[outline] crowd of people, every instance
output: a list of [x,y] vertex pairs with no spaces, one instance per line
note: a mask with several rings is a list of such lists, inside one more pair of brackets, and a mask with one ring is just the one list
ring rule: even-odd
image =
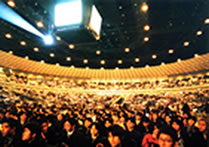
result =
[[116,96],[104,96],[85,94],[61,94],[51,93],[47,95],[45,101],[30,99],[22,95],[10,91],[5,87],[1,87],[0,106],[0,146],[18,146],[22,147],[27,146],[32,146],[36,147],[40,146],[53,147],[116,147],[156,147],[160,146],[181,147],[209,147],[208,115],[209,111],[209,90],[202,91],[198,91],[194,93],[184,93],[180,95],[138,95],[133,95],[128,98]]
[[[1,75],[0,81],[3,83],[0,87],[0,147],[27,147],[25,146],[37,147],[131,147],[209,147],[209,88],[198,88],[198,86],[207,85],[209,81],[207,74],[200,76],[195,75],[191,77],[176,78],[160,80],[137,82],[93,82],[86,80],[80,80],[61,78],[33,76],[19,75],[14,72],[6,72]],[[181,87],[188,87],[190,86],[197,86],[195,91],[182,91],[175,93],[144,94],[132,93],[125,94],[121,93],[114,94],[102,93],[88,93],[57,90],[53,91],[46,89],[48,88],[67,89],[71,88],[78,89],[94,89],[105,90],[112,89],[117,90],[170,88]],[[22,85],[18,92],[16,84]]]
[[114,81],[114,80],[106,82],[87,80],[89,79],[80,80],[82,79],[72,79],[59,77],[41,76],[37,75],[25,74],[14,72],[6,73],[6,76],[7,75],[4,80],[8,82],[13,82],[21,84],[36,86],[49,87],[47,88],[55,87],[64,89],[77,88],[82,89],[86,89],[113,90],[122,90],[120,89],[128,90],[149,89],[154,89],[171,88],[188,87],[192,86],[197,85],[209,84],[209,77],[206,72],[200,75],[195,74],[189,77],[188,76],[184,76],[181,78],[175,77],[167,78],[160,80],[152,80],[150,79],[146,80],[124,81]]

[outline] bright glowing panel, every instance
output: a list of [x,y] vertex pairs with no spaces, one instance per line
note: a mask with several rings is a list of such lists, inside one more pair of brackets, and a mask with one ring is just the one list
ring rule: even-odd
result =
[[54,41],[52,37],[53,36],[47,35],[45,36],[43,37],[45,38],[43,38],[46,45],[50,45],[53,44]]
[[99,35],[101,30],[102,18],[97,10],[95,6],[92,7],[92,12],[90,20],[90,25],[91,29],[92,29],[97,33],[95,34]]
[[80,24],[82,21],[82,5],[81,1],[75,1],[66,3],[58,4],[55,6],[55,26],[64,26],[69,25]]

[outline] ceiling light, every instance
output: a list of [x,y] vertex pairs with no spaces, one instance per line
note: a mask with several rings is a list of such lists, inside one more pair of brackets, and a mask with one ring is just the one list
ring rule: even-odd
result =
[[118,7],[120,10],[124,8],[121,6]]
[[7,3],[9,6],[14,8],[16,6],[14,1],[13,0],[9,0]]
[[25,41],[21,41],[20,43],[22,46],[26,46],[26,42]]
[[209,24],[209,18],[206,18],[204,22],[205,24]]
[[8,33],[6,35],[5,33],[5,37],[8,39],[11,39],[12,37],[12,35]]
[[174,52],[174,50],[173,49],[169,49],[168,53],[171,54],[175,53]]
[[198,31],[197,31],[196,35],[199,36],[203,34],[204,33],[200,30]]
[[178,60],[177,58],[177,62],[181,62],[181,61],[180,57]]
[[100,64],[104,65],[106,63],[105,60],[101,60],[100,63]]
[[152,57],[152,59],[156,59],[157,57],[157,55],[153,54]]
[[89,68],[87,65],[86,69],[88,70]]
[[184,46],[189,46],[190,43],[187,41],[185,41],[184,44]]
[[135,58],[135,62],[140,62],[140,58]]
[[39,28],[43,28],[44,26],[43,22],[42,21],[38,21],[36,24]]
[[39,50],[39,48],[36,47],[32,49],[35,51],[36,52],[40,51]]
[[144,37],[144,42],[148,42],[149,41],[149,37]]
[[58,63],[56,63],[56,66],[60,66],[60,64]]
[[87,58],[86,60],[85,58],[83,61],[84,64],[87,64],[88,62]]
[[73,44],[69,44],[69,48],[72,49],[76,48],[75,47],[75,45]]
[[66,61],[71,61],[71,57],[66,57]]
[[130,48],[126,48],[123,50],[127,53],[130,52]]
[[160,64],[163,66],[166,64],[163,62]]
[[145,25],[144,28],[145,31],[149,31],[150,30],[150,26],[149,25]]
[[49,57],[55,57],[55,54],[53,53],[48,54],[51,56]]
[[47,35],[43,37],[43,39],[46,45],[52,45],[54,43],[54,39],[53,38],[51,35]]
[[146,65],[145,68],[149,68],[149,65]]
[[28,60],[30,58],[28,56],[24,56],[26,57],[24,58]]
[[13,51],[9,51],[9,54],[13,54]]
[[115,70],[119,70],[118,66],[117,68],[116,66]]
[[101,67],[100,70],[104,70],[104,67]]
[[141,11],[143,12],[147,12],[149,8],[150,7],[146,4],[148,3],[143,2],[142,6],[141,7]]
[[133,67],[132,65],[130,68],[131,70],[135,68]]
[[98,49],[96,52],[97,55],[100,55],[101,53],[100,49],[99,51]]
[[122,64],[124,62],[122,60],[118,60],[118,64]]
[[71,65],[71,68],[75,68],[75,66],[73,65]]
[[44,63],[46,62],[43,60],[41,60],[42,65]]
[[194,54],[194,57],[199,57],[199,55],[198,54]]
[[59,42],[61,39],[61,37],[57,36],[56,37],[56,38]]

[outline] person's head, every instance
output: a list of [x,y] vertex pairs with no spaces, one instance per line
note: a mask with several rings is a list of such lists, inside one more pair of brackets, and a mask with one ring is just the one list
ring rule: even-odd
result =
[[207,129],[207,121],[204,119],[200,119],[198,122],[198,128],[200,132],[205,132]]
[[160,128],[160,125],[156,124],[157,125],[154,125],[152,132],[152,134],[153,138],[157,138]]
[[84,122],[84,124],[85,128],[89,128],[90,127],[92,123],[92,119],[89,117],[87,117]]
[[42,132],[46,133],[48,130],[48,121],[45,119],[43,119],[41,123],[41,128]]
[[40,136],[40,131],[41,129],[38,123],[36,122],[30,122],[26,124],[23,128],[23,130],[21,140],[25,142],[31,142],[39,138]]
[[134,130],[135,124],[135,118],[131,117],[133,118],[127,118],[126,121],[126,126],[128,130],[129,132],[130,130],[130,132]]
[[74,119],[66,119],[63,124],[63,129],[68,132],[70,131],[74,131],[75,129],[76,124]]
[[20,113],[19,117],[20,115],[20,120],[23,121],[25,121],[27,118],[27,114],[24,112]]
[[114,126],[110,126],[108,130],[108,142],[110,143],[111,147],[115,147],[120,144],[121,144],[123,137],[124,134],[122,133],[124,133],[122,128],[121,127],[117,125],[112,125]]
[[150,121],[148,117],[144,117],[143,119],[143,123],[142,123],[144,127],[148,127],[150,123]]
[[136,121],[137,121],[141,120],[142,116],[143,116],[141,112],[137,112],[135,117]]
[[92,123],[90,127],[90,130],[91,136],[95,136],[99,135],[100,128],[99,124],[95,123]]
[[15,120],[11,118],[6,118],[2,120],[1,125],[2,123],[2,128],[1,132],[3,137],[9,135],[10,135],[14,136],[15,134],[15,133],[17,126],[16,120]]
[[188,126],[190,126],[190,127],[195,125],[196,119],[197,118],[193,116],[189,116],[191,117],[188,117],[187,121],[188,119]]
[[63,119],[63,115],[62,114],[58,114],[57,116],[57,120],[60,121],[64,120]]
[[104,123],[104,125],[107,129],[108,128],[113,124],[113,120],[111,119],[106,119]]
[[159,147],[174,147],[175,144],[177,140],[177,134],[175,130],[171,127],[167,126],[165,126],[161,128],[158,134],[158,137]]
[[180,129],[184,126],[183,125],[182,121],[176,118],[172,119],[171,123],[171,127],[172,127],[177,131],[182,130]]

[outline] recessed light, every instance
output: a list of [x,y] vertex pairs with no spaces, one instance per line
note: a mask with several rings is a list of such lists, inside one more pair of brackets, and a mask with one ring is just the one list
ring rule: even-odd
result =
[[14,8],[16,5],[14,1],[13,0],[9,0],[7,3],[9,6]]
[[101,60],[100,63],[100,64],[104,65],[106,63],[105,60]]
[[145,68],[149,68],[149,65],[146,65]]
[[99,51],[98,49],[96,52],[97,55],[100,55],[101,53],[100,49]]
[[13,54],[13,51],[9,51],[9,54]]
[[161,65],[164,66],[166,64],[163,62],[161,62]]
[[28,56],[24,56],[26,57],[24,58],[28,60],[30,58]]
[[181,62],[181,59],[179,58],[178,57],[177,62]]
[[135,58],[135,62],[140,62],[140,58]]
[[89,68],[87,65],[86,69],[88,70]]
[[53,53],[48,54],[51,56],[49,57],[55,57],[55,54]]
[[149,37],[144,37],[144,42],[148,42],[149,41]]
[[61,39],[61,37],[57,36],[56,37],[56,38],[59,42]]
[[205,24],[209,24],[209,18],[206,18],[204,22]]
[[69,44],[69,48],[72,49],[76,48],[75,47],[75,45],[73,44]]
[[66,57],[66,61],[71,61],[71,57]]
[[189,46],[190,43],[187,41],[185,41],[184,44],[184,46]]
[[56,63],[56,66],[60,66],[60,64],[58,63]]
[[44,26],[43,22],[42,21],[38,21],[36,24],[39,28],[43,28]]
[[11,39],[12,37],[12,35],[8,33],[6,35],[5,33],[5,37],[8,39]]
[[25,41],[21,41],[20,43],[22,46],[26,46],[26,42]]
[[199,55],[198,54],[194,54],[194,57],[199,57]]
[[126,48],[123,50],[127,53],[130,52],[130,48]]
[[118,66],[117,68],[116,66],[115,70],[119,70]]
[[124,62],[122,60],[118,60],[118,64],[122,64]]
[[152,57],[152,59],[156,59],[157,57],[157,55],[153,54]]
[[43,60],[41,60],[41,63],[45,63],[45,61]]
[[197,31],[196,35],[199,36],[203,34],[204,33],[200,30],[198,31]]
[[83,61],[84,64],[87,64],[88,62],[87,58],[86,60],[85,58]]
[[174,50],[173,49],[169,49],[168,53],[171,54],[175,53],[174,52]]
[[101,67],[100,70],[104,70],[104,67]]
[[141,11],[143,12],[147,12],[149,8],[148,4],[144,2],[143,3],[141,6]]
[[35,47],[32,49],[36,52],[40,51],[39,50],[39,48]]
[[149,25],[145,25],[144,28],[145,31],[149,31],[150,30],[150,26]]

